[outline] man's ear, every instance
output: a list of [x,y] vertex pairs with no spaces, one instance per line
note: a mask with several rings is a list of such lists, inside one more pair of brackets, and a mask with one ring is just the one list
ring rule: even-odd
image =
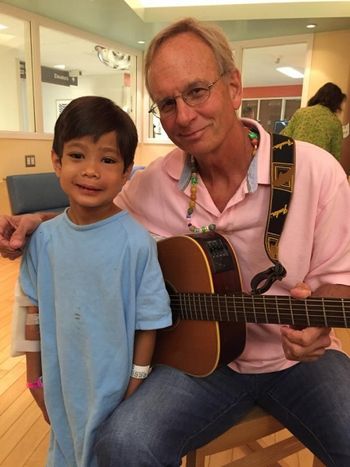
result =
[[235,69],[227,73],[228,78],[227,78],[229,86],[229,90],[234,109],[236,110],[240,107],[242,98],[242,88],[241,75],[239,71],[240,70]]
[[52,150],[51,153],[51,157],[53,168],[58,178],[60,177],[62,167],[61,160],[57,154]]

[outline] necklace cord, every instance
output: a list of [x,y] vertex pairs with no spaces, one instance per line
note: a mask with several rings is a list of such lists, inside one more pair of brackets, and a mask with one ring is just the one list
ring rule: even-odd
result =
[[[191,166],[190,189],[190,198],[188,207],[186,213],[186,220],[188,229],[193,233],[204,233],[216,230],[216,225],[212,223],[208,225],[197,227],[192,224],[192,216],[195,210],[196,205],[197,193],[197,187],[199,182],[198,175],[198,167],[195,159],[193,155],[190,155]],[[248,131],[248,135],[252,148],[251,159],[253,159],[257,151],[259,144],[259,135],[257,131],[250,128]]]

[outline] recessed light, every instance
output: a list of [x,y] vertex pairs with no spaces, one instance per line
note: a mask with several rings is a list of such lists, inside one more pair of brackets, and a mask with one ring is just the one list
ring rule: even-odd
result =
[[145,44],[145,41],[144,40],[140,40],[136,42],[139,44]]
[[305,28],[312,29],[317,27],[317,24],[312,23],[305,26],[307,27]]
[[291,67],[277,67],[276,70],[290,77],[295,79],[302,78],[304,77],[303,73],[302,73],[295,69]]

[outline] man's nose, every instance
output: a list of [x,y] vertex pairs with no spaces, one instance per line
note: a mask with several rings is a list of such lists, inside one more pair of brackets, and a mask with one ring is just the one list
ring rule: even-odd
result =
[[176,103],[176,119],[177,123],[181,125],[185,125],[189,123],[194,117],[195,119],[196,113],[195,108],[189,105],[183,100],[182,96],[177,96]]

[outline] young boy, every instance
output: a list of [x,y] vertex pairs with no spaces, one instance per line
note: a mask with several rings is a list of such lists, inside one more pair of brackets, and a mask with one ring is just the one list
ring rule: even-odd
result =
[[145,229],[114,204],[113,200],[129,177],[137,143],[137,132],[131,118],[110,100],[100,97],[88,96],[73,100],[64,110],[56,122],[52,153],[53,166],[62,187],[69,197],[70,207],[62,214],[42,224],[32,236],[21,265],[20,282],[23,290],[33,304],[27,311],[26,339],[38,340],[40,322],[41,352],[26,352],[28,386],[52,429],[48,465],[58,467],[97,466],[92,450],[96,428],[124,398],[129,397],[147,376],[155,342],[155,329],[171,325],[169,302],[158,261],[155,243]]

